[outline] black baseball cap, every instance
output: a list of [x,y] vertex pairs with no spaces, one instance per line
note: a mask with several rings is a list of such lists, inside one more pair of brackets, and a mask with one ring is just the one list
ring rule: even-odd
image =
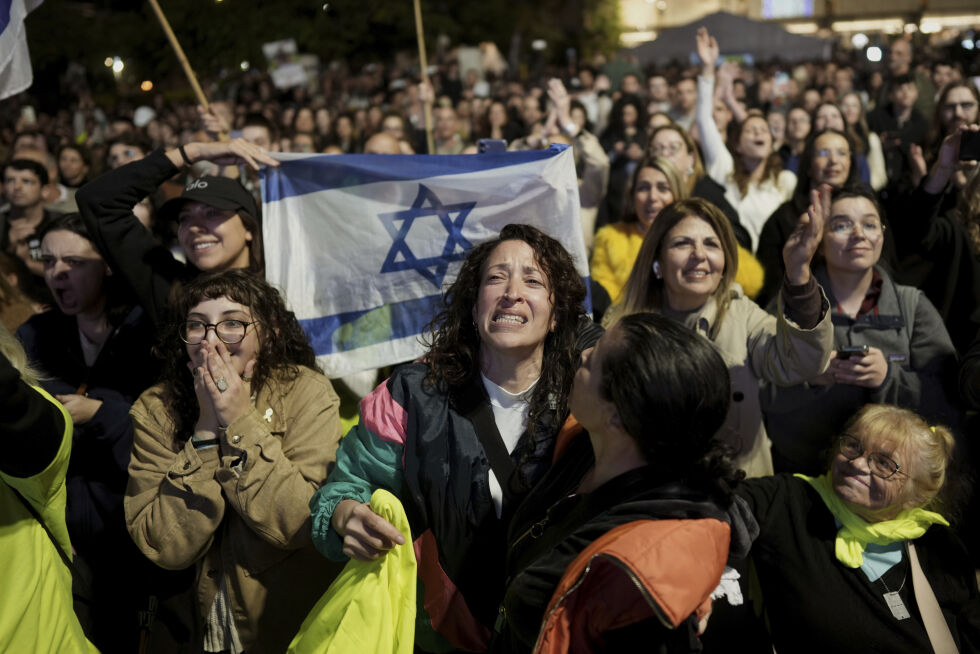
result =
[[190,181],[181,195],[164,203],[160,209],[159,214],[160,219],[167,221],[176,220],[181,207],[188,202],[199,202],[220,209],[246,212],[258,222],[260,218],[254,198],[237,180],[221,177],[207,175]]

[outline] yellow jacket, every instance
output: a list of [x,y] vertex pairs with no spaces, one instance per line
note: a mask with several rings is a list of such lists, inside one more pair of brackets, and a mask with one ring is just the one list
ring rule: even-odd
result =
[[643,235],[636,229],[636,223],[618,222],[601,227],[596,233],[593,253],[590,265],[591,275],[594,280],[602,285],[608,293],[613,304],[617,303],[637,257],[643,240]]
[[417,564],[408,520],[403,507],[396,497],[384,489],[378,489],[371,495],[371,509],[395,526],[405,538],[405,543],[397,546],[373,561],[350,560],[304,621],[288,650],[289,654],[412,654],[414,647],[414,628],[416,609]]
[[[72,550],[65,520],[67,496],[65,480],[72,445],[73,423],[65,408],[40,387],[29,388],[18,382],[20,397],[31,396],[32,405],[17,406],[21,411],[7,413],[0,422],[0,433],[7,437],[9,429],[19,437],[32,428],[17,421],[41,412],[56,410],[62,414],[64,426],[59,449],[53,460],[45,469],[29,477],[17,477],[0,471],[0,553],[0,652],[55,652],[59,654],[90,654],[99,651],[87,640],[74,611],[72,597],[72,575],[45,529],[15,494],[15,490],[30,504],[45,523],[63,551],[70,557]],[[33,397],[33,390],[44,399]]]
[[[594,249],[590,266],[592,278],[603,286],[608,293],[613,304],[618,303],[636,259],[643,241],[643,235],[636,229],[636,223],[619,222],[600,228],[596,234]],[[764,269],[752,253],[738,245],[738,267],[735,280],[742,288],[746,296],[753,299],[759,294],[764,281]]]

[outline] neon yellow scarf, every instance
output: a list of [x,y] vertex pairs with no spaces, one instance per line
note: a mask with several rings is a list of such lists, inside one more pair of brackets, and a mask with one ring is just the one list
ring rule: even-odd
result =
[[820,495],[827,508],[842,525],[838,532],[835,544],[835,554],[837,559],[846,566],[852,568],[859,568],[863,561],[863,554],[867,544],[887,545],[896,541],[913,540],[922,536],[932,524],[937,523],[948,527],[948,521],[940,514],[920,508],[902,510],[893,520],[869,523],[849,509],[833,490],[828,472],[822,476],[813,478],[800,474],[793,475],[810,484]]

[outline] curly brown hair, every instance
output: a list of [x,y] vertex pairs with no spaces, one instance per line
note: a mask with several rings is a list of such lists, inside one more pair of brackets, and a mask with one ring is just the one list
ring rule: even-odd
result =
[[273,377],[278,381],[290,382],[298,376],[300,365],[319,371],[314,351],[292,311],[287,308],[281,294],[263,279],[244,269],[235,269],[222,272],[202,275],[174,289],[171,299],[173,315],[179,317],[165,327],[155,353],[163,359],[161,376],[164,405],[174,424],[179,438],[188,438],[192,433],[199,414],[199,407],[193,387],[193,379],[187,364],[189,359],[185,345],[179,337],[180,326],[192,308],[204,300],[225,297],[248,308],[258,325],[260,346],[251,382],[252,391],[258,393]]
[[567,397],[578,361],[577,336],[579,316],[584,315],[585,286],[569,254],[559,242],[532,226],[510,223],[502,229],[498,238],[477,246],[470,251],[455,280],[443,296],[441,310],[428,327],[424,343],[428,349],[425,359],[429,366],[427,381],[445,391],[460,388],[479,370],[480,337],[472,316],[472,309],[476,305],[486,262],[498,245],[507,240],[522,240],[535,252],[536,260],[546,276],[552,297],[555,327],[545,338],[541,376],[532,393],[528,423],[533,426],[546,410],[555,409],[562,420],[567,413]]

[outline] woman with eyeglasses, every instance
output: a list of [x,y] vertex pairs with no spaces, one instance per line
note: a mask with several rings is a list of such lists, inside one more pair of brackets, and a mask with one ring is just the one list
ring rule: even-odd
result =
[[[41,372],[41,386],[61,403],[74,424],[74,443],[64,483],[67,491],[66,521],[76,568],[83,567],[92,575],[85,585],[76,583],[75,594],[86,601],[78,615],[94,644],[103,652],[133,651],[140,639],[141,613],[147,611],[150,596],[160,597],[188,584],[189,578],[155,569],[137,550],[126,532],[123,503],[134,430],[128,413],[133,402],[153,382],[158,369],[147,347],[154,339],[153,329],[120,280],[99,256],[78,213],[59,215],[42,223],[38,231],[44,267],[44,279],[54,298],[54,308],[32,317],[16,331],[29,359]],[[161,605],[154,641],[160,643],[172,616]],[[121,567],[131,571],[129,575],[116,574]]]
[[843,131],[832,128],[810,134],[798,161],[807,162],[797,170],[797,183],[791,198],[778,207],[767,220],[760,234],[756,254],[765,271],[765,283],[757,301],[765,307],[778,293],[784,271],[781,254],[783,246],[796,227],[798,216],[807,209],[810,192],[825,184],[836,189],[861,183],[857,165],[854,143],[850,135]]
[[167,569],[195,568],[197,633],[192,634],[191,648],[211,652],[284,652],[305,616],[339,569],[318,554],[312,544],[308,503],[333,466],[340,436],[339,401],[328,380],[317,370],[314,354],[296,319],[275,289],[244,269],[198,277],[183,288],[175,303],[182,320],[171,326],[161,347],[164,356],[162,382],[143,393],[131,409],[135,432],[124,508],[130,535],[148,559]]
[[761,530],[750,552],[775,652],[976,652],[980,646],[980,602],[974,570],[964,547],[948,527],[950,468],[955,455],[953,436],[948,428],[928,422],[909,410],[881,404],[864,405],[833,439],[831,453],[814,477],[784,475],[743,481],[735,492],[749,503]]
[[672,123],[655,128],[647,144],[646,158],[662,157],[673,163],[680,175],[685,197],[696,197],[705,199],[720,209],[729,221],[734,231],[739,246],[747,250],[751,248],[751,239],[748,233],[740,223],[738,214],[725,197],[725,188],[706,174],[699,150],[688,132],[678,125]]
[[887,403],[910,408],[930,419],[956,425],[961,417],[948,398],[945,386],[955,384],[956,360],[954,348],[939,313],[919,289],[895,283],[888,272],[879,265],[885,229],[875,197],[865,187],[839,189],[834,195],[818,253],[822,261],[813,265],[813,273],[830,300],[834,330],[834,351],[828,370],[807,383],[789,387],[771,387],[762,391],[763,409],[773,444],[773,459],[776,471],[818,473],[823,467],[822,452],[831,436],[839,431],[850,416],[867,402]]

